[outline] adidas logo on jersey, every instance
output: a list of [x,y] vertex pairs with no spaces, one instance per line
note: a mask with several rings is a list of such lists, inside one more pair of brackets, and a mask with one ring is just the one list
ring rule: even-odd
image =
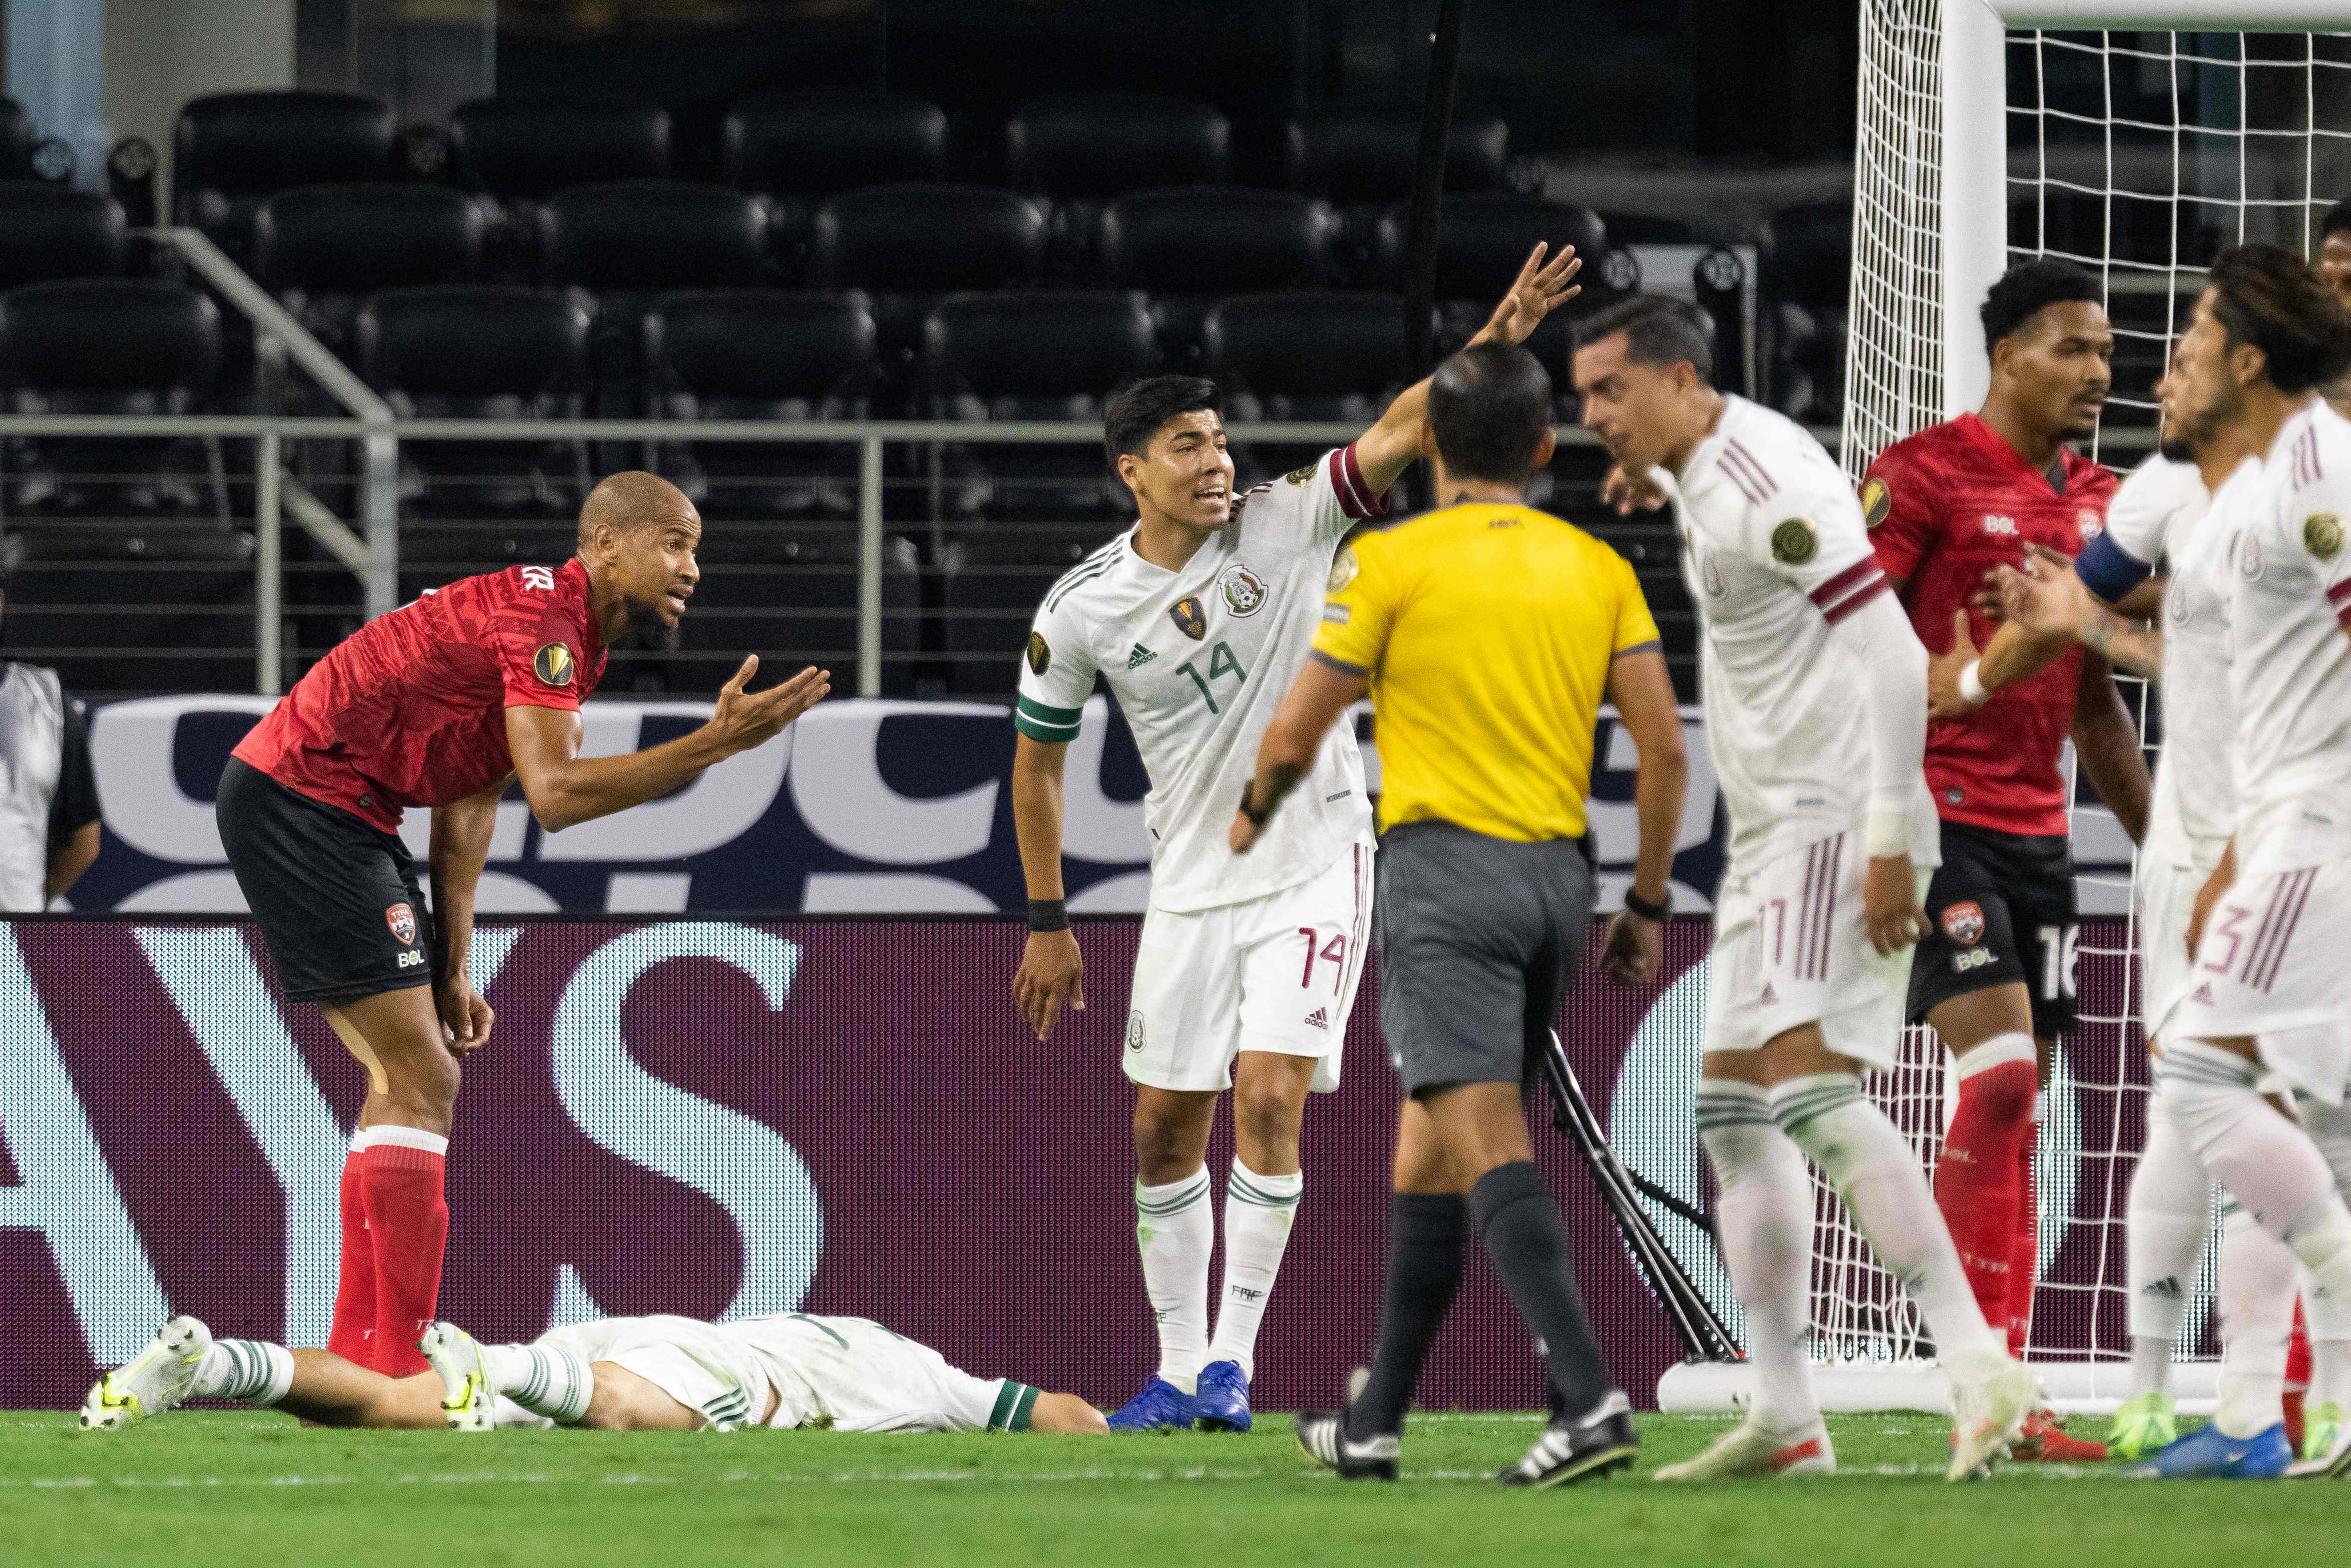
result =
[[1326,1009],[1319,1008],[1303,1020],[1307,1026],[1325,1030],[1329,1027]]
[[1764,985],[1759,998],[1760,1005],[1775,1005],[1778,1000],[1775,988],[1768,979]]
[[1156,656],[1155,652],[1138,643],[1134,646],[1125,667],[1131,670],[1154,660]]

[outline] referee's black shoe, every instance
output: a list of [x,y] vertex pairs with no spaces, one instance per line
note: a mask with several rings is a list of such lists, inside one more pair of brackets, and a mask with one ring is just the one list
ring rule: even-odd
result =
[[1639,1447],[1628,1400],[1622,1392],[1612,1390],[1594,1408],[1579,1417],[1556,1416],[1520,1461],[1496,1477],[1501,1485],[1512,1487],[1550,1488],[1598,1478],[1631,1465]]
[[1398,1477],[1399,1437],[1388,1433],[1357,1440],[1347,1436],[1345,1411],[1301,1411],[1294,1419],[1294,1435],[1301,1453],[1334,1470],[1343,1479],[1374,1479],[1395,1482]]

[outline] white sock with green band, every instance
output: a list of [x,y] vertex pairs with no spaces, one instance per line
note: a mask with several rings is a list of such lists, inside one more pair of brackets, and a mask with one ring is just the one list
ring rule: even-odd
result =
[[295,1368],[291,1352],[282,1345],[248,1340],[216,1338],[197,1372],[189,1392],[193,1396],[230,1398],[258,1406],[275,1406],[290,1392]]
[[1302,1172],[1270,1177],[1251,1171],[1236,1157],[1228,1176],[1224,1215],[1225,1264],[1222,1299],[1207,1362],[1235,1361],[1245,1377],[1254,1377],[1253,1347],[1293,1225],[1302,1188]]
[[552,1419],[559,1425],[574,1425],[584,1417],[594,1390],[593,1375],[586,1363],[569,1350],[542,1343],[484,1345],[484,1362],[493,1390],[534,1415]]
[[1207,1359],[1208,1332],[1207,1283],[1214,1233],[1210,1177],[1204,1167],[1177,1181],[1158,1186],[1136,1185],[1137,1238],[1148,1299],[1157,1321],[1161,1354],[1158,1375],[1186,1395],[1196,1392],[1197,1373]]

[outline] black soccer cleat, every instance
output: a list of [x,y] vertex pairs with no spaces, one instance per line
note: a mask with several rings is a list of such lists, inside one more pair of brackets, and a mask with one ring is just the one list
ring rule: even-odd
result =
[[1342,1479],[1374,1479],[1395,1482],[1398,1477],[1399,1439],[1395,1434],[1383,1434],[1357,1441],[1347,1437],[1345,1412],[1301,1411],[1294,1419],[1294,1435],[1301,1453],[1335,1471]]
[[1638,1452],[1638,1440],[1628,1401],[1623,1392],[1612,1390],[1594,1408],[1579,1418],[1555,1417],[1519,1462],[1498,1475],[1498,1482],[1508,1487],[1549,1488],[1595,1479],[1629,1466]]

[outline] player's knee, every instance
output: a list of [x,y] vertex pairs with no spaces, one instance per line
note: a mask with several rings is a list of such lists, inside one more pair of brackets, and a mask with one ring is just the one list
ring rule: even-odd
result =
[[1213,1096],[1200,1096],[1206,1104],[1196,1106],[1185,1098],[1161,1094],[1138,1097],[1133,1121],[1133,1133],[1138,1172],[1145,1182],[1156,1185],[1187,1176],[1204,1159],[1209,1117],[1213,1114]]
[[1250,1168],[1265,1174],[1280,1174],[1296,1167],[1302,1107],[1285,1095],[1267,1093],[1237,1094],[1234,1112],[1236,1146]]

